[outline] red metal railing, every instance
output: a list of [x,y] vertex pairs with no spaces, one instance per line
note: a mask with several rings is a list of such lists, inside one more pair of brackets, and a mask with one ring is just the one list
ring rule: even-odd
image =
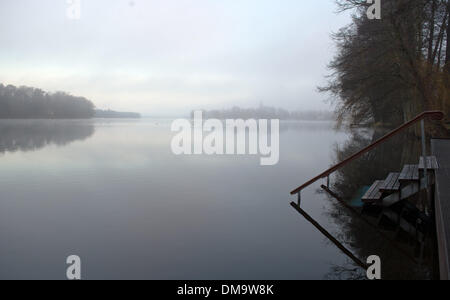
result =
[[319,180],[328,177],[333,173],[347,164],[360,157],[369,151],[378,146],[397,134],[405,130],[418,122],[428,118],[434,120],[442,120],[445,115],[442,111],[425,111],[410,121],[402,125],[396,129],[387,134],[375,142],[336,165],[325,171],[319,175],[308,181],[291,192],[291,195],[299,194],[300,198],[300,192],[307,187]]

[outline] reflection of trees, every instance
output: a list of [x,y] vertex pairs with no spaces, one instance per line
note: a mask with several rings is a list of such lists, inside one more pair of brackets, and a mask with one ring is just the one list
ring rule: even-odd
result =
[[280,132],[283,132],[291,130],[294,131],[299,131],[319,132],[317,133],[324,132],[328,132],[335,125],[331,122],[327,121],[281,121],[280,124]]
[[334,265],[331,268],[331,270],[325,277],[326,280],[363,280],[367,279],[367,277],[363,269],[352,266],[351,265],[350,261],[348,261],[346,266],[342,266]]
[[66,145],[74,141],[88,139],[94,132],[94,127],[91,122],[71,120],[73,121],[61,120],[2,120],[0,123],[0,153],[20,151],[32,151],[37,150],[51,144],[62,146]]
[[[419,266],[399,252],[373,229],[362,221],[354,216],[334,199],[330,198],[332,204],[327,214],[339,227],[338,238],[351,248],[356,255],[364,260],[371,255],[378,255],[382,260],[383,279],[408,279],[429,278],[431,267],[427,265]],[[404,164],[417,163],[420,152],[420,141],[408,135],[404,135],[393,139],[371,151],[366,155],[344,167],[335,174],[334,181],[331,189],[348,201],[357,196],[361,196],[361,187],[370,186],[376,179],[385,179],[390,172],[400,172]],[[352,138],[342,148],[336,147],[336,162],[341,161],[373,142],[385,133],[381,131],[376,131],[372,133],[358,131],[352,133]],[[350,264],[346,266],[333,267],[326,278],[340,278],[347,275],[351,279],[356,275],[349,271],[355,268]],[[414,242],[406,236],[402,236],[397,240],[399,246],[412,253]],[[394,240],[394,232],[385,232]],[[372,223],[376,223],[375,219],[366,216]]]

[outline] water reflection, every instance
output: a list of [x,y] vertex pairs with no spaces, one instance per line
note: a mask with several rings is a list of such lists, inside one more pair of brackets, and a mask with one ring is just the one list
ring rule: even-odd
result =
[[35,151],[50,145],[64,146],[74,141],[80,141],[85,140],[93,135],[94,131],[93,123],[85,120],[80,121],[76,120],[0,120],[0,153],[23,151]]
[[[0,279],[65,279],[65,257],[74,254],[81,255],[85,266],[84,279],[322,279],[328,271],[328,278],[345,277],[359,278],[353,267],[342,264],[346,257],[333,245],[324,246],[324,237],[289,207],[288,191],[333,163],[369,144],[384,133],[360,130],[352,132],[350,142],[348,133],[333,130],[330,122],[282,122],[280,128],[280,163],[267,169],[259,166],[257,156],[175,156],[169,147],[173,133],[170,129],[171,120],[137,120],[52,121],[18,120],[0,121],[0,153],[15,152],[1,159],[0,188],[3,192],[0,203],[0,238],[8,242],[0,245]],[[305,191],[305,208],[327,229],[337,224],[343,241],[361,258],[376,254],[383,258],[383,276],[400,278],[413,273],[410,262],[393,253],[386,243],[357,219],[351,217],[324,194],[316,194],[312,188]],[[420,151],[409,145],[411,139],[406,138],[389,143],[336,174],[334,190],[350,198],[360,186],[384,177],[404,163],[414,162]],[[66,146],[57,149],[48,145]],[[25,156],[19,151],[30,151]],[[403,273],[396,277],[395,270]]]
[[[360,198],[375,180],[385,179],[389,173],[401,171],[404,164],[417,164],[420,156],[420,140],[411,134],[411,132],[394,138],[341,169],[335,175],[332,189],[343,198],[355,207],[362,206]],[[383,279],[426,279],[431,277],[431,262],[425,262],[421,267],[403,254],[394,249],[390,243],[371,228],[340,205],[337,201],[330,197],[330,201],[334,204],[326,214],[340,227],[339,239],[348,245],[358,257],[365,258],[376,254],[383,260]],[[350,139],[341,147],[335,147],[335,162],[341,161],[374,142],[385,134],[385,130],[353,130]],[[366,276],[353,267],[350,262],[346,265],[334,266],[326,278],[339,279],[347,278],[358,279]],[[397,236],[393,233],[390,238],[395,239],[399,246],[413,255],[416,244],[414,239],[408,236]],[[368,216],[363,216],[376,225],[378,220],[372,219]]]
[[[290,206],[289,189],[331,164],[331,150],[334,143],[342,143],[348,138],[346,133],[332,130],[333,123],[295,122],[282,127],[280,138],[281,161],[276,166],[264,168],[259,165],[259,156],[174,156],[170,144],[174,134],[170,129],[171,121],[144,119],[138,121],[128,120],[94,120],[95,135],[83,142],[68,144],[64,147],[43,147],[40,151],[16,152],[1,157],[0,188],[2,192],[0,204],[0,238],[6,242],[0,245],[0,279],[65,279],[66,256],[75,254],[83,258],[83,279],[321,279],[329,269],[329,263],[340,264],[345,257],[333,246],[325,247],[323,237],[304,221]],[[92,131],[91,121],[64,121],[53,123],[37,122],[47,129],[33,133],[36,122],[19,122],[15,125],[3,124],[2,143],[5,149],[38,149],[37,145],[62,144],[88,137]],[[325,195],[317,195],[311,190],[305,191],[306,207],[325,227],[329,219],[321,214],[328,203]]]
[[332,129],[332,125],[333,124],[328,121],[301,121],[303,122],[295,121],[284,121],[280,122],[280,133],[282,133],[286,131],[300,131],[321,132],[328,132]]

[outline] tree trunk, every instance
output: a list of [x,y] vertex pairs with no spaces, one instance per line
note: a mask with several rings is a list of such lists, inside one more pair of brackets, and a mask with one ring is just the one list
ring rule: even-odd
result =
[[428,48],[428,63],[429,61],[430,65],[433,65],[434,61],[433,60],[433,45],[435,30],[435,20],[436,4],[436,0],[432,0],[431,16],[430,23],[430,28]]
[[450,73],[450,14],[449,16],[450,10],[450,1],[448,1],[447,4],[447,18],[448,22],[447,27],[447,33],[446,50],[445,67],[445,71],[449,73]]

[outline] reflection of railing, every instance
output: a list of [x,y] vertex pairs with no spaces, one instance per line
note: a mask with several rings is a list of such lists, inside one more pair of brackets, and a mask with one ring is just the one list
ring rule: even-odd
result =
[[[424,141],[425,137],[424,128],[424,120],[427,119],[438,120],[442,120],[445,116],[443,112],[439,111],[425,111],[410,121],[404,124],[387,134],[370,145],[361,150],[350,157],[330,168],[319,175],[308,181],[291,192],[291,196],[292,195],[298,194],[298,204],[300,207],[301,198],[301,194],[302,190],[314,183],[323,178],[327,178],[327,182],[329,186],[329,176],[336,171],[351,162],[383,143],[392,137],[405,130],[420,121],[421,121],[422,131],[422,135],[423,147],[422,151],[425,152],[425,145]],[[424,152],[424,158],[426,155]]]

